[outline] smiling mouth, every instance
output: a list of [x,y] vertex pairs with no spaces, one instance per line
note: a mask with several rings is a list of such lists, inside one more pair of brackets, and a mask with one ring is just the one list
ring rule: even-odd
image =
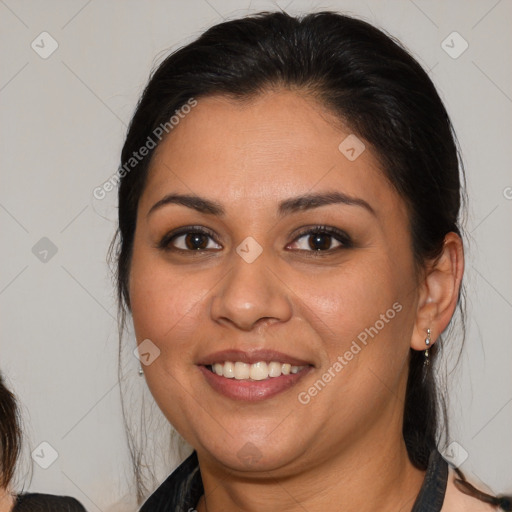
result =
[[212,365],[208,365],[205,367],[218,376],[228,379],[255,381],[261,381],[288,375],[293,374],[297,374],[309,366],[297,366],[286,363],[282,363],[275,361],[266,362],[262,361],[251,364],[239,361],[227,361],[223,363],[216,363]]

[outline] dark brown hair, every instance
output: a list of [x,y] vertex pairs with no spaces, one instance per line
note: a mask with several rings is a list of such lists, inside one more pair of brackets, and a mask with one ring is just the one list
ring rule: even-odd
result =
[[20,425],[19,411],[17,405],[14,395],[5,387],[2,376],[0,374],[0,488],[7,488],[12,480],[21,448],[21,441],[22,435]]

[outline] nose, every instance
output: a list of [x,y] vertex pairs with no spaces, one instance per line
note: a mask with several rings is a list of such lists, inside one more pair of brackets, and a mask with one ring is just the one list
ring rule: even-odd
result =
[[232,258],[232,267],[220,284],[211,300],[211,318],[218,323],[231,325],[241,330],[250,331],[263,325],[288,321],[292,315],[292,306],[287,293],[288,289],[285,284],[270,267],[270,263],[264,252],[253,263],[248,263],[235,253]]

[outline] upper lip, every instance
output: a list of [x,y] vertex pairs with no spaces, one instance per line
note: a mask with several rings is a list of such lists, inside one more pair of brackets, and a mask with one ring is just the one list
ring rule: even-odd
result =
[[277,362],[294,366],[308,366],[313,364],[300,358],[299,358],[276,351],[267,349],[258,349],[250,351],[243,351],[235,349],[229,349],[227,350],[219,351],[206,356],[200,360],[197,364],[206,366],[218,363],[223,363],[228,361],[233,362],[243,362],[249,364],[254,364],[258,362]]

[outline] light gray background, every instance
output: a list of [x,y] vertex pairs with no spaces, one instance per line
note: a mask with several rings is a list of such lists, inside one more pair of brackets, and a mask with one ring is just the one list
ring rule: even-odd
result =
[[[169,51],[191,40],[214,23],[251,12],[281,8],[293,13],[330,8],[361,17],[397,36],[429,71],[452,117],[465,159],[470,201],[467,228],[471,244],[467,256],[466,283],[469,297],[468,336],[460,365],[453,374],[451,414],[455,424],[449,441],[456,441],[469,455],[461,466],[471,479],[487,484],[493,492],[512,492],[512,340],[512,236],[512,102],[511,80],[512,58],[512,0],[434,1],[414,0],[313,2],[284,0],[280,2],[220,0],[160,1],[44,1],[0,0],[1,67],[0,74],[1,150],[0,222],[2,233],[0,304],[2,313],[1,368],[24,407],[29,452],[46,440],[58,453],[58,459],[46,470],[35,464],[30,490],[76,495],[90,511],[109,510],[128,490],[129,467],[121,421],[116,369],[117,339],[114,291],[106,261],[106,251],[115,228],[115,191],[99,202],[91,193],[116,170],[126,127],[152,66]],[[455,30],[470,44],[457,60],[447,55],[440,43]],[[52,55],[44,60],[30,46],[46,30],[60,45]],[[58,252],[43,263],[31,250],[42,237],[50,238]],[[52,455],[44,446],[38,452],[40,462]]]

